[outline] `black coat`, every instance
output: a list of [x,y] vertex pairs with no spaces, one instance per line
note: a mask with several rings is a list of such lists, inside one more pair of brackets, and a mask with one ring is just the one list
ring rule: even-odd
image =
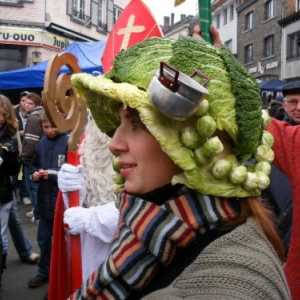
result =
[[271,184],[267,189],[263,191],[263,196],[269,200],[276,215],[277,215],[276,226],[282,238],[285,248],[286,252],[288,252],[291,234],[292,224],[293,203],[292,198],[292,188],[290,183],[287,177],[274,165],[272,165],[272,170],[270,176],[270,180]]
[[[20,161],[19,157],[18,144],[17,138],[9,135],[6,131],[4,126],[4,128],[0,129],[0,155],[3,161],[0,167],[0,200],[1,204],[9,202],[13,200],[13,188],[11,180],[11,177],[18,175],[19,170],[20,166]],[[12,147],[8,152],[1,146],[5,145],[11,145]],[[15,150],[11,150],[13,148]]]
[[275,118],[279,120],[283,120],[285,115],[285,111],[283,107],[282,101],[272,100],[270,104],[270,108],[269,113],[270,116]]
[[47,170],[51,172],[46,179],[42,179],[39,181],[38,196],[38,208],[40,216],[46,219],[50,220],[54,220],[54,215],[57,195],[59,190],[57,180],[57,175],[62,165],[66,162],[67,148],[68,138],[69,138],[68,134],[62,133],[63,134],[58,134],[55,138],[51,139],[45,136],[39,141],[32,165],[32,174],[40,169]]

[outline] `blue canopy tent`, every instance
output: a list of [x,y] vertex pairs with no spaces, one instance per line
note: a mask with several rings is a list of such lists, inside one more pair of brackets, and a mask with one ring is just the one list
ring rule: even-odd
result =
[[271,80],[264,81],[259,83],[259,84],[261,91],[274,92],[278,92],[282,91],[282,87],[286,84],[286,82],[281,80],[275,79],[269,79]]
[[[44,77],[48,62],[46,61],[30,67],[4,72],[0,72],[0,91],[21,89],[26,90],[34,88],[42,88],[44,84]],[[103,73],[101,58],[105,49],[106,41],[97,41],[95,42],[75,42],[68,46],[63,52],[69,52],[73,54],[77,57],[79,65],[83,72],[89,73],[98,72]],[[59,71],[63,72],[67,72],[70,70],[65,66]]]

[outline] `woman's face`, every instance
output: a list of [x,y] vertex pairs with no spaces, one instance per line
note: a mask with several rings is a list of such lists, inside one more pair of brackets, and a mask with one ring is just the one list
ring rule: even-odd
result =
[[121,123],[109,144],[109,148],[112,153],[119,156],[119,163],[121,166],[120,174],[125,178],[125,188],[127,192],[134,194],[140,194],[148,192],[171,182],[171,180],[174,175],[179,173],[179,169],[161,148],[159,144],[152,135],[146,128],[139,118],[126,109],[121,108],[119,112]]
[[0,128],[2,128],[5,123],[7,119],[8,114],[5,108],[4,107],[0,107]]

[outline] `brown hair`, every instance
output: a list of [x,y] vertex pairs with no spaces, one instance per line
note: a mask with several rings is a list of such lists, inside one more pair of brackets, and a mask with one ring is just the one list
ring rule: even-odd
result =
[[267,205],[263,199],[253,197],[251,198],[238,199],[240,206],[240,214],[237,218],[226,223],[221,225],[221,228],[227,229],[230,228],[234,228],[246,222],[247,219],[252,216],[257,220],[262,230],[273,247],[279,258],[283,263],[285,260],[285,252],[282,240],[279,234],[274,225],[275,217],[274,213],[267,207]]
[[41,97],[37,94],[33,92],[29,93],[28,93],[26,97],[28,99],[32,100],[34,102],[35,106],[41,106],[42,102],[42,101]]
[[49,121],[49,119],[44,109],[42,110],[41,111],[39,115],[40,120],[41,122],[48,121]]
[[0,95],[0,107],[3,107],[7,114],[6,119],[6,130],[10,135],[14,135],[17,133],[18,127],[18,122],[12,105],[9,99],[5,96],[1,94]]

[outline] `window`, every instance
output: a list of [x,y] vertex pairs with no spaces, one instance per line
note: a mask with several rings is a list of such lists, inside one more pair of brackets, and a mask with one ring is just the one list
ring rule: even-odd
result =
[[89,17],[87,16],[86,15],[86,0],[73,0],[73,17],[82,21],[88,21]]
[[300,11],[300,0],[298,0],[297,3],[297,9],[296,7],[297,11]]
[[225,44],[232,52],[232,39],[231,39],[227,41],[226,40]]
[[101,23],[103,20],[103,0],[99,0],[98,7],[98,19]]
[[2,4],[6,3],[14,5],[15,4],[29,3],[33,3],[35,1],[33,0],[0,0],[0,3],[4,3]]
[[228,21],[227,20],[228,9],[226,7],[224,10],[224,23],[222,24],[226,25]]
[[106,32],[107,30],[107,24],[104,23],[104,13],[105,7],[104,9],[105,1],[106,0],[97,0],[99,1],[98,4],[98,29],[99,29]]
[[289,35],[288,34],[287,41],[287,59],[291,59],[300,57],[300,46],[298,43],[298,42],[300,38],[300,31],[297,32]]
[[216,28],[220,28],[220,14],[217,14],[216,17]]
[[113,19],[114,25],[121,14],[122,10],[119,8],[114,6],[113,13]]
[[247,63],[251,63],[253,60],[253,46],[254,45],[250,44],[245,47],[244,62]]
[[234,18],[234,5],[232,5],[234,4],[230,5],[229,17],[229,21],[232,21]]
[[3,3],[11,3],[16,4],[21,3],[21,0],[1,0],[0,2]]
[[253,11],[249,13],[248,13],[245,18],[245,30],[248,30],[253,28],[254,26],[254,13]]
[[264,57],[268,57],[274,55],[274,35],[273,35],[266,37],[264,40]]
[[13,70],[23,68],[25,67],[24,62],[27,55],[26,47],[19,45],[12,45],[0,44],[0,72]]
[[271,0],[271,1],[266,2],[265,7],[265,20],[267,20],[274,17],[275,15],[275,8],[276,8],[275,4],[275,0]]

